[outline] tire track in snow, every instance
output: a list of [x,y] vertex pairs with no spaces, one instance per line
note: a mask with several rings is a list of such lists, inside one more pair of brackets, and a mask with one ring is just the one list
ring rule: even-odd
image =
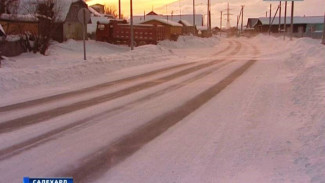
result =
[[[0,134],[9,132],[28,126],[38,123],[60,116],[89,107],[109,101],[118,98],[125,96],[156,86],[181,77],[199,70],[212,66],[221,62],[225,61],[225,59],[221,60],[216,60],[212,61],[202,64],[194,66],[160,78],[138,84],[138,85],[133,86],[111,93],[103,95],[86,100],[78,102],[68,105],[52,109],[38,113],[26,116],[11,120],[0,123]],[[236,41],[236,47],[228,55],[233,55],[239,52],[242,46],[240,42]]]
[[100,149],[91,155],[84,158],[79,167],[76,168],[69,171],[58,173],[57,176],[62,176],[73,177],[76,182],[88,182],[89,180],[93,180],[97,178],[114,166],[118,164],[137,151],[152,140],[189,115],[214,97],[216,96],[245,72],[257,61],[255,60],[250,60],[222,80],[193,98],[179,107],[159,116],[125,136],[119,139],[108,146]]
[[235,61],[230,61],[217,66],[210,69],[192,77],[180,83],[175,84],[161,90],[147,95],[136,100],[123,105],[100,113],[72,123],[55,129],[38,136],[32,138],[6,148],[0,150],[0,161],[1,161],[19,154],[25,151],[33,148],[62,136],[69,131],[75,129],[81,129],[81,127],[84,127],[97,124],[92,121],[99,118],[106,118],[110,116],[118,114],[120,112],[133,107],[139,104],[153,99],[163,95],[174,91],[196,81],[205,77],[212,73],[217,71],[226,66],[234,62]]
[[[3,112],[7,112],[9,111],[22,109],[39,105],[54,101],[66,99],[70,97],[76,96],[90,92],[96,91],[102,89],[107,88],[118,85],[118,84],[122,84],[145,78],[151,76],[159,74],[176,69],[184,67],[195,64],[195,62],[193,63],[187,63],[169,67],[156,70],[142,74],[125,78],[118,80],[100,84],[82,89],[74,91],[59,94],[51,96],[33,100],[18,103],[10,105],[0,107],[0,113]],[[233,42],[229,40],[228,46],[217,53],[217,54],[221,54],[227,51],[233,46]]]

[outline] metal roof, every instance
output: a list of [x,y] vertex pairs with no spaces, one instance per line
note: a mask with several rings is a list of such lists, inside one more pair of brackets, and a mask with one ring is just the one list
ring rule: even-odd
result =
[[[322,16],[312,16],[300,17],[296,16],[298,17],[294,17],[293,22],[293,24],[323,24],[324,22],[324,17]],[[259,20],[262,24],[263,25],[269,25],[269,17],[260,17]],[[279,17],[275,17],[273,24],[279,24]],[[291,24],[291,17],[287,17],[286,19],[286,23],[289,24]],[[281,20],[281,24],[284,24],[284,17],[282,17]],[[274,17],[272,17],[271,22],[273,18]]]
[[164,19],[149,19],[151,20],[147,20],[140,23],[141,24],[151,21],[156,21],[160,22],[164,24],[173,26],[182,27],[183,25],[173,21]]
[[[56,20],[56,22],[63,22],[65,21],[70,9],[72,3],[79,2],[83,3],[86,5],[87,5],[84,0],[54,0],[53,3],[54,3],[54,7],[53,9],[56,14],[55,16]],[[35,13],[36,11],[37,4],[47,2],[46,0],[19,0],[20,2],[18,14],[26,14]]]
[[[135,16],[133,17],[134,23],[139,23],[145,21],[143,20],[160,19],[171,20],[177,22],[181,20],[183,20],[187,21],[191,23],[193,22],[193,15],[191,14],[183,14],[181,15],[172,15],[174,16],[168,15],[146,15],[145,17],[142,15]],[[199,26],[203,25],[203,15],[199,14],[196,14],[195,17],[195,23],[198,27]]]
[[189,27],[194,25],[185,20],[181,20],[179,21],[178,22],[178,23],[183,24],[183,25]]

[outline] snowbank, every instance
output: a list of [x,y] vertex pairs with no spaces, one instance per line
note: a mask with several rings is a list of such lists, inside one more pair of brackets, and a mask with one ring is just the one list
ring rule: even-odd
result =
[[87,44],[87,60],[83,61],[83,46],[81,41],[70,40],[62,44],[56,43],[49,48],[48,52],[48,56],[43,56],[38,54],[28,53],[23,54],[17,57],[7,58],[2,61],[2,67],[0,70],[0,95],[3,95],[12,91],[37,87],[49,87],[58,86],[66,84],[84,81],[88,79],[93,79],[99,76],[125,68],[169,60],[175,57],[168,49],[153,45],[149,45],[136,48],[134,51],[130,52],[128,47],[122,46],[117,46],[102,42],[88,41]]
[[176,42],[174,41],[167,40],[161,41],[158,45],[168,48],[201,48],[212,47],[216,45],[216,44],[220,42],[220,38],[218,37],[206,38],[202,38],[194,36],[180,36]]

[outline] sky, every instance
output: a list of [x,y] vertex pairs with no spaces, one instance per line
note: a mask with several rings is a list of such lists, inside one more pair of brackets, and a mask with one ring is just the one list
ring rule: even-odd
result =
[[[270,4],[272,4],[272,14],[275,13],[279,2],[271,2],[260,0],[210,0],[211,2],[212,26],[220,26],[220,11],[224,12],[227,7],[227,3],[229,2],[231,11],[230,22],[233,27],[236,23],[237,15],[239,15],[241,5],[244,5],[244,24],[246,23],[248,18],[255,17],[263,17],[269,9]],[[143,15],[145,10],[146,13],[151,11],[152,9],[156,12],[160,14],[171,14],[172,11],[174,15],[181,13],[184,14],[191,14],[193,8],[192,4],[193,0],[133,0],[134,11],[134,15]],[[295,16],[320,16],[324,15],[325,11],[325,0],[306,0],[302,1],[295,2]],[[207,6],[206,8],[207,0],[195,0],[196,4],[196,13],[203,14],[206,18]],[[108,3],[113,6],[118,7],[118,0],[88,0],[88,4],[103,3]],[[122,11],[124,15],[129,16],[129,6],[130,0],[121,0],[122,4]],[[291,2],[288,2],[288,15],[290,12]],[[284,13],[284,9],[283,7],[282,16]],[[224,23],[227,20],[223,20]]]

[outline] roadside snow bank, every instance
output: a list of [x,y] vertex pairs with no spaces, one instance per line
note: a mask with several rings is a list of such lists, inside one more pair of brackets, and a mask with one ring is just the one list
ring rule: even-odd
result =
[[91,41],[87,41],[87,60],[83,61],[82,42],[70,40],[63,44],[55,43],[49,50],[49,56],[44,56],[36,54],[28,53],[12,58],[8,58],[2,62],[3,68],[0,69],[0,95],[4,94],[10,91],[36,87],[47,87],[78,82],[93,78],[114,71],[124,68],[169,60],[175,57],[168,49],[153,45],[148,45],[140,47],[131,52],[128,47],[111,45],[106,43]]
[[212,47],[216,45],[216,44],[220,42],[220,38],[218,37],[206,38],[202,38],[194,36],[180,36],[177,41],[172,41],[168,40],[160,41],[158,45],[168,48],[197,48]]
[[299,110],[295,115],[304,123],[303,127],[298,130],[298,138],[301,143],[300,149],[297,153],[295,163],[296,164],[301,167],[300,170],[302,174],[307,174],[311,178],[311,182],[325,182],[325,178],[324,174],[325,170],[325,112],[325,51],[325,46],[321,45],[318,40],[306,38],[297,39],[292,42],[290,42],[288,46],[292,47],[291,57],[285,62],[292,74],[290,78],[293,93],[292,100]]

